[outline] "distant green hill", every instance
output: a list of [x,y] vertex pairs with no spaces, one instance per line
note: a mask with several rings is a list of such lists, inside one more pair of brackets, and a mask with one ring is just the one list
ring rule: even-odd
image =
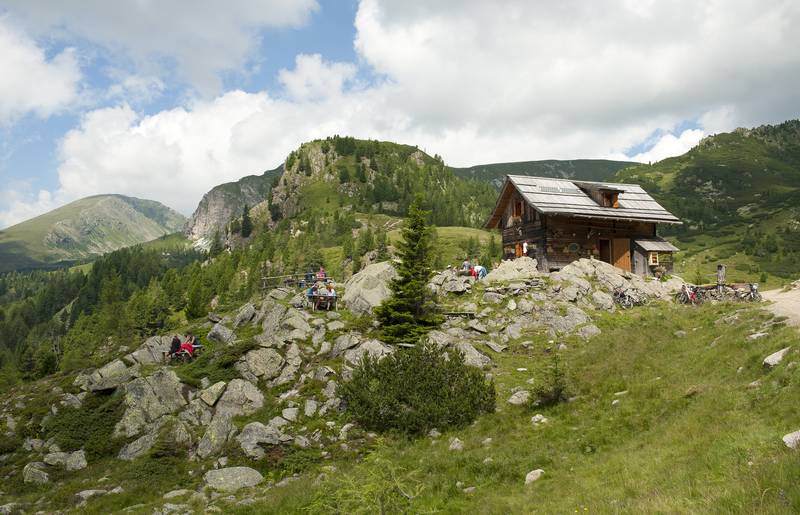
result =
[[99,195],[81,199],[34,218],[0,231],[0,272],[37,268],[47,268],[92,257],[121,248],[149,241],[181,230],[185,222],[184,216],[157,202],[118,195]]
[[664,234],[671,236],[683,250],[684,269],[700,272],[705,281],[718,263],[725,263],[733,268],[735,277],[757,279],[764,272],[781,277],[791,277],[800,273],[800,120],[792,120],[775,126],[767,125],[752,129],[740,129],[706,138],[684,155],[667,159],[651,165],[640,165],[621,170],[611,180],[640,184],[665,206],[684,221],[684,226],[664,229]]
[[498,189],[502,184],[506,174],[560,178],[572,178],[586,180],[601,181],[608,180],[619,170],[637,164],[633,162],[596,159],[579,159],[575,160],[548,160],[515,162],[478,165],[465,168],[449,168],[459,177],[470,178],[492,183]]

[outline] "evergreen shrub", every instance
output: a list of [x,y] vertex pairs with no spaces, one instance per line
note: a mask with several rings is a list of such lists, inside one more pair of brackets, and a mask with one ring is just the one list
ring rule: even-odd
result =
[[433,428],[444,430],[469,424],[480,414],[494,411],[496,398],[494,384],[478,369],[466,365],[462,354],[455,350],[447,352],[433,344],[419,344],[413,348],[400,350],[380,360],[366,355],[359,366],[354,369],[352,380],[339,386],[339,393],[346,403],[348,412],[361,425],[368,430],[385,431],[394,430],[411,435],[423,434]]

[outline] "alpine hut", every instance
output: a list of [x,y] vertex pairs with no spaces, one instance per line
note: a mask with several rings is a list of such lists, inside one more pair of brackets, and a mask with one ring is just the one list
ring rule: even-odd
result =
[[592,258],[604,261],[624,270],[646,276],[672,270],[672,255],[679,249],[657,235],[657,224],[681,224],[680,220],[665,209],[638,185],[512,175],[507,175],[494,209],[486,224],[487,229],[501,229],[504,253],[507,259],[524,255],[537,259],[539,268],[543,271],[557,270],[580,258]]

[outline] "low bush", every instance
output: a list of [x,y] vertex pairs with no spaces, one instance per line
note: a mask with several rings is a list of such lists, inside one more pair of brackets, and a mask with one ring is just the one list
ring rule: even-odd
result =
[[434,427],[441,430],[468,425],[481,413],[494,411],[496,396],[493,382],[486,380],[482,371],[465,364],[463,355],[457,351],[446,352],[437,346],[429,344],[419,344],[415,347],[398,351],[380,360],[365,355],[361,364],[354,369],[352,380],[339,386],[339,393],[345,402],[349,415],[366,429],[381,431],[393,430],[412,435],[424,433]]
[[552,406],[567,401],[569,397],[569,391],[567,377],[564,368],[560,363],[560,359],[557,354],[553,354],[552,360],[548,365],[542,377],[534,385],[531,400],[532,405],[536,407],[543,407]]
[[45,430],[48,437],[53,437],[62,450],[69,451],[84,449],[89,460],[116,454],[123,442],[119,439],[113,437],[114,428],[123,415],[124,410],[123,397],[120,393],[108,394],[95,393],[87,395],[80,408],[65,407],[56,415],[50,418],[45,425]]

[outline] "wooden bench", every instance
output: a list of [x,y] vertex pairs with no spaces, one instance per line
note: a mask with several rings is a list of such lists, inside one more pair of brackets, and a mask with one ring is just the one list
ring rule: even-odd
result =
[[443,312],[442,314],[447,317],[453,317],[451,318],[459,317],[463,317],[471,319],[475,319],[476,313],[471,311],[450,311],[448,312]]

